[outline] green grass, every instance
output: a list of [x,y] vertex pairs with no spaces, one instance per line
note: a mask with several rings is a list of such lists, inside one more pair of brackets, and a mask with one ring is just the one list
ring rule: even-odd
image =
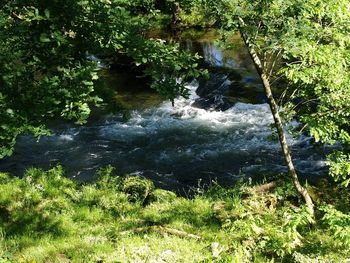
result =
[[152,182],[136,177],[117,177],[110,166],[97,173],[98,181],[93,184],[81,184],[65,178],[62,167],[56,167],[46,172],[38,169],[29,169],[21,179],[0,172],[0,262],[350,262],[350,233],[349,190],[325,184],[309,188],[317,202],[316,225],[310,225],[310,219],[300,199],[296,196],[290,183],[281,181],[274,190],[260,193],[253,185],[238,184],[232,188],[226,189],[216,185],[205,191],[201,191],[191,199],[176,196],[174,193],[154,188]]

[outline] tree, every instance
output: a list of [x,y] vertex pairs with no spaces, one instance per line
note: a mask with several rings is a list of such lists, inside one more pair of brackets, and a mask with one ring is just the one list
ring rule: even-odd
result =
[[257,71],[263,83],[264,89],[273,117],[282,151],[291,177],[294,185],[297,191],[301,194],[304,199],[309,211],[313,216],[314,212],[314,205],[312,200],[309,194],[305,188],[301,184],[298,177],[294,166],[289,148],[285,134],[281,116],[280,115],[278,105],[275,100],[273,94],[267,71],[264,67],[259,57],[245,32],[244,28],[246,25],[243,19],[239,17],[239,27],[242,37],[251,57],[253,61]]
[[[350,9],[347,1],[326,1],[322,0],[306,1],[281,1],[277,0],[267,1],[263,0],[253,1],[224,0],[213,2],[212,16],[216,16],[218,26],[223,28],[227,31],[240,31],[246,45],[251,55],[258,72],[261,76],[274,118],[283,152],[296,188],[304,198],[309,210],[313,211],[312,201],[306,190],[299,184],[292,162],[283,132],[282,121],[279,115],[279,110],[273,96],[271,86],[281,85],[281,78],[291,95],[289,103],[283,105],[283,112],[289,111],[289,115],[297,118],[305,125],[301,130],[308,130],[315,140],[325,143],[341,142],[343,146],[343,153],[336,153],[331,162],[331,172],[339,177],[345,178],[350,175],[349,151],[350,77],[349,71],[350,61],[349,51],[350,15]],[[349,180],[344,183],[349,184]]]
[[147,1],[101,0],[95,1],[91,0],[81,1],[57,0],[48,1],[20,0],[7,2],[0,9],[0,158],[11,154],[18,134],[29,133],[37,137],[49,134],[46,124],[48,120],[62,118],[80,123],[84,123],[89,115],[91,106],[101,102],[94,89],[95,83],[98,78],[98,68],[96,62],[89,60],[89,54],[113,56],[117,59],[122,56],[129,57],[134,66],[145,65],[145,74],[153,79],[152,86],[166,98],[172,100],[178,95],[186,96],[185,82],[190,78],[198,76],[196,58],[181,50],[175,45],[169,45],[160,40],[147,38],[147,33],[154,17],[154,1]]
[[300,118],[317,142],[333,144],[338,141],[341,145],[341,150],[329,155],[330,172],[333,177],[348,187],[350,180],[350,121],[350,58],[349,54],[350,40],[349,36],[350,30],[350,9],[348,1],[324,1],[318,0],[300,4],[296,3],[295,7],[304,10],[303,16],[299,15],[302,19],[294,19],[287,22],[286,27],[294,28],[284,38],[285,53],[286,65],[283,73],[296,90],[295,97],[301,100],[298,104]]

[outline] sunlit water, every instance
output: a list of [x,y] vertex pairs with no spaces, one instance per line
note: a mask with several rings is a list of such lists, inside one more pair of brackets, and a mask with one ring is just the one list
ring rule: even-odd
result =
[[[83,126],[59,125],[55,127],[53,136],[41,138],[39,142],[28,136],[19,137],[14,156],[0,161],[0,171],[9,171],[20,175],[28,167],[41,167],[46,169],[59,163],[65,167],[69,176],[85,181],[94,180],[93,175],[98,168],[111,164],[116,167],[120,174],[128,173],[141,175],[152,179],[160,187],[171,189],[186,189],[197,184],[199,179],[206,183],[215,180],[224,185],[228,185],[243,177],[259,178],[286,171],[285,165],[278,142],[271,139],[271,129],[272,117],[267,104],[253,104],[238,102],[231,108],[225,111],[204,110],[191,106],[197,97],[196,93],[197,83],[193,82],[189,87],[191,94],[190,99],[178,98],[173,108],[170,102],[164,102],[159,106],[132,111],[130,119],[124,123],[121,115],[104,116]],[[288,140],[292,148],[292,152],[298,173],[304,177],[314,179],[326,175],[326,167],[323,159],[327,148],[312,145],[310,138],[302,136],[296,140],[289,136]],[[238,66],[236,61],[224,59],[220,49],[203,45],[205,57],[220,65],[227,63]]]

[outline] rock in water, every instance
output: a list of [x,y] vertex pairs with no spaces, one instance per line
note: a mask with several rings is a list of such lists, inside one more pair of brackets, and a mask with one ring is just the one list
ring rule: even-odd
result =
[[192,105],[194,107],[210,110],[210,109],[224,111],[232,107],[235,104],[229,100],[224,94],[229,90],[232,84],[231,80],[229,78],[226,74],[220,73],[211,73],[209,80],[205,81],[204,80],[200,81],[198,89],[196,91],[197,95],[201,98],[196,99]]

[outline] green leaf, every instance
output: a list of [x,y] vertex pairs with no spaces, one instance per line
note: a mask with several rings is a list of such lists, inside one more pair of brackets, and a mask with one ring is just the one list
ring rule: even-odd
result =
[[47,34],[46,33],[42,33],[40,36],[40,42],[46,43],[51,42],[51,41]]
[[45,9],[44,12],[46,18],[50,18],[50,11],[47,9]]

